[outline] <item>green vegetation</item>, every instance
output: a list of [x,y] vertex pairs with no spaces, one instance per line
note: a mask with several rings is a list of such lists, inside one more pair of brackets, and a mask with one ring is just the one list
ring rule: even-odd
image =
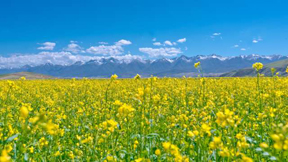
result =
[[[286,69],[288,65],[288,59],[284,60],[278,61],[264,65],[263,69],[259,70],[259,72],[265,76],[271,76],[271,68],[275,68],[277,74],[278,71],[279,76],[287,76]],[[253,76],[257,76],[257,72],[251,67],[252,68],[246,68],[238,70],[236,70],[226,73],[222,74],[221,77],[238,77]]]
[[53,79],[54,77],[46,75],[34,73],[28,72],[18,72],[20,73],[16,73],[8,74],[0,75],[0,79],[3,80],[13,80],[18,79],[22,77],[24,77],[29,80],[40,79]]

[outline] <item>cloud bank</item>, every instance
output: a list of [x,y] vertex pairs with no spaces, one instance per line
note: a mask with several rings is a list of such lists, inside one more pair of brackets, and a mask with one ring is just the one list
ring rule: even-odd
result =
[[84,53],[85,51],[77,44],[76,43],[78,42],[72,41],[71,40],[69,45],[68,43],[68,47],[63,50],[74,53]]
[[124,53],[124,48],[121,46],[129,45],[133,43],[131,41],[122,39],[123,40],[120,40],[113,45],[107,46],[109,45],[106,45],[92,46],[85,51],[88,53],[98,55],[113,55],[111,56],[119,55]]
[[43,46],[37,48],[37,49],[42,50],[53,50],[56,45],[56,43],[52,42],[47,42],[39,44]]
[[124,62],[131,62],[132,60],[139,59],[141,60],[142,58],[141,56],[128,54],[119,56],[92,56],[78,55],[74,55],[70,52],[41,52],[37,54],[18,55],[14,55],[9,57],[1,57],[0,55],[0,69],[14,68],[18,68],[22,67],[26,65],[32,66],[36,66],[46,64],[48,63],[56,65],[69,65],[73,64],[78,61],[85,62],[92,60],[99,60],[105,58],[110,58],[112,57]]
[[165,57],[169,57],[176,56],[181,53],[182,53],[181,49],[172,47],[173,48],[151,48],[145,47],[147,48],[139,48],[139,51],[147,54],[151,57],[158,57],[160,56]]
[[107,42],[97,42],[100,44],[86,48],[80,46],[77,41],[71,41],[66,47],[62,48],[62,51],[53,51],[57,43],[49,42],[41,43],[37,49],[42,51],[38,53],[26,54],[17,54],[9,56],[4,57],[0,55],[0,69],[13,68],[19,68],[27,65],[32,66],[36,66],[46,64],[48,63],[56,65],[69,65],[73,64],[78,61],[85,62],[92,60],[97,60],[105,58],[110,58],[112,57],[122,61],[127,62],[137,59],[141,59],[149,57],[153,58],[162,57],[172,57],[176,56],[181,53],[182,53],[181,48],[176,48],[177,42],[182,43],[186,42],[186,38],[179,39],[175,42],[172,42],[169,40],[164,41],[163,43],[156,41],[156,38],[153,38],[153,46],[162,46],[158,48],[144,47],[138,48],[138,50],[146,55],[141,56],[137,55],[126,54],[124,47],[132,44],[132,42],[128,40],[122,39],[112,44],[108,44]]
[[179,43],[183,43],[186,42],[186,38],[183,38],[176,41]]

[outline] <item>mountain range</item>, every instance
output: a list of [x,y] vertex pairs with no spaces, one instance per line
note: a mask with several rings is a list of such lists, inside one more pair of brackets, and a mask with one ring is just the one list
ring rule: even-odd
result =
[[[264,68],[260,70],[259,71],[260,74],[264,74],[264,76],[272,76],[271,69],[272,68],[276,69],[275,70],[275,75],[277,72],[279,76],[287,76],[287,74],[286,70],[288,66],[288,59],[283,60],[277,61],[270,63],[266,64],[262,67]],[[251,67],[249,68],[245,68],[237,70],[232,71],[227,73],[221,74],[220,77],[236,77],[257,76],[257,74],[256,70]]]
[[245,55],[226,57],[214,54],[210,55],[200,55],[189,57],[184,55],[170,59],[168,58],[162,58],[154,60],[135,59],[127,61],[119,60],[113,57],[96,60],[92,60],[85,62],[78,61],[70,65],[63,65],[45,64],[37,66],[32,66],[28,65],[18,68],[0,69],[0,74],[5,74],[19,72],[31,72],[63,78],[80,77],[86,77],[105,78],[109,77],[113,74],[117,74],[119,77],[124,78],[132,77],[139,73],[143,77],[147,77],[151,75],[161,77],[165,76],[169,77],[194,76],[199,75],[199,72],[194,67],[194,63],[200,61],[202,70],[205,76],[219,76],[222,74],[235,70],[251,67],[253,63],[258,62],[265,64],[271,63],[277,61],[288,59],[288,56],[276,55],[271,55],[267,56],[254,54],[250,55]]

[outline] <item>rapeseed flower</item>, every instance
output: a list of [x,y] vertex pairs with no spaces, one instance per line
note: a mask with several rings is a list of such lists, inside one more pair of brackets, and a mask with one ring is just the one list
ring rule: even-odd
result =
[[46,80],[26,80],[0,81],[0,115],[0,139],[2,143],[1,158],[16,161],[22,161],[26,158],[30,161],[41,161],[43,156],[48,161],[67,159],[78,161],[128,161],[141,161],[212,161],[269,161],[273,160],[284,161],[288,158],[286,153],[288,149],[288,125],[280,124],[287,122],[288,88],[288,77],[239,78],[159,78],[153,77],[146,79],[123,79],[119,80],[111,79],[68,79]]
[[26,118],[28,117],[29,113],[29,111],[27,107],[26,106],[22,106],[20,109],[20,116],[25,119]]
[[200,66],[200,62],[198,62],[194,64],[194,66],[196,69]]
[[254,63],[252,67],[257,71],[257,72],[263,68],[263,64],[259,62],[255,62],[257,63]]
[[2,152],[0,158],[0,162],[7,162],[11,161],[11,157],[9,156],[7,151],[6,150],[2,150]]

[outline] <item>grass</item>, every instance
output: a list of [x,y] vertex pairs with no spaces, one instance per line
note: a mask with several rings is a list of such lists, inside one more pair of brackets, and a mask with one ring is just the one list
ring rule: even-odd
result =
[[40,74],[29,72],[18,72],[20,73],[16,73],[8,74],[0,75],[0,79],[3,80],[13,80],[18,79],[22,77],[24,77],[29,80],[40,79],[53,79],[54,77],[46,75]]

